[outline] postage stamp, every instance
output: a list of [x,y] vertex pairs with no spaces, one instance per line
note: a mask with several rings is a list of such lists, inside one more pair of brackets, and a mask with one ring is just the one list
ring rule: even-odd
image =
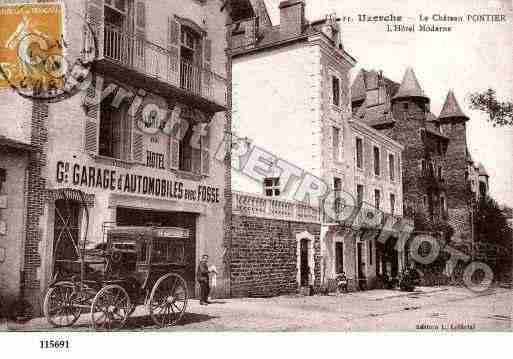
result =
[[41,4],[33,3],[14,6],[10,5],[4,5],[0,7],[0,20],[3,30],[0,34],[0,62],[3,74],[8,76],[0,78],[0,88],[12,86],[19,88],[39,88],[49,91],[53,88],[58,89],[64,86],[62,73],[64,57],[63,30],[63,7],[59,4]]
[[71,96],[83,88],[84,83],[90,72],[91,62],[87,60],[89,54],[94,54],[94,41],[88,41],[88,49],[84,49],[77,55],[68,50],[68,43],[65,30],[66,22],[83,23],[83,27],[89,39],[95,39],[86,21],[71,9],[66,9],[65,3],[27,3],[16,5],[0,5],[0,21],[3,30],[0,34],[0,89],[9,87],[15,90],[23,97],[52,102],[56,102]]

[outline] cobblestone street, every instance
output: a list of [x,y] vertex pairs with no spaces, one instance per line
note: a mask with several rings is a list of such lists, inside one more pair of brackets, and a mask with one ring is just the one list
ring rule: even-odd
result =
[[[457,326],[456,330],[464,329],[481,331],[492,330],[511,330],[512,306],[513,300],[511,290],[498,288],[491,292],[480,294],[473,293],[464,288],[440,287],[438,288],[420,288],[412,293],[389,290],[375,290],[338,295],[305,297],[301,296],[284,296],[272,298],[228,299],[219,299],[209,306],[200,306],[197,300],[190,301],[188,310],[180,325],[166,330],[181,331],[288,331],[321,330],[325,331],[366,330],[419,330],[418,325],[426,329],[451,330],[450,326]],[[151,330],[155,329],[150,318],[145,313],[145,307],[139,307],[127,324],[126,330]],[[37,318],[23,325],[13,323],[3,324],[3,329],[16,330],[50,330],[44,318]],[[89,330],[89,316],[84,314],[72,330]]]

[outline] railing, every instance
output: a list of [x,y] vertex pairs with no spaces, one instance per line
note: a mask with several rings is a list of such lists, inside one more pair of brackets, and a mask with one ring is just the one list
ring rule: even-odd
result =
[[264,218],[304,222],[320,223],[320,213],[319,209],[300,202],[291,201],[278,198],[239,192],[233,192],[232,205],[233,212],[237,214]]
[[177,52],[169,50],[149,41],[142,36],[130,34],[123,31],[116,26],[105,24],[105,30],[103,52],[104,58],[119,64],[136,70],[144,74],[155,78],[224,106],[227,102],[227,80],[205,68],[180,59]]
[[[346,206],[339,204],[337,208],[333,203],[332,210],[321,211],[320,208],[311,206],[304,203],[273,197],[268,197],[261,195],[233,191],[232,204],[233,213],[243,215],[264,218],[305,222],[320,223],[322,218],[322,222],[328,224],[341,224],[357,228],[372,228],[379,229],[386,225],[395,229],[401,229],[396,226],[398,222],[404,225],[408,225],[413,226],[413,221],[400,215],[396,215],[373,209],[367,205],[362,208],[351,206]],[[324,207],[328,208],[329,204]]]

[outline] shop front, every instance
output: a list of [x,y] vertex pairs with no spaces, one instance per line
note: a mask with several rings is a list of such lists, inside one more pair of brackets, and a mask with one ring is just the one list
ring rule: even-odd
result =
[[43,220],[42,263],[40,274],[42,286],[46,287],[58,276],[60,271],[79,270],[78,260],[82,246],[88,249],[98,249],[104,246],[110,233],[114,231],[120,233],[125,229],[131,231],[139,229],[144,233],[149,227],[161,234],[162,238],[177,239],[183,244],[183,275],[192,297],[197,293],[195,273],[198,262],[202,254],[208,254],[212,265],[217,266],[220,276],[216,295],[225,295],[223,272],[223,227],[224,217],[222,188],[199,181],[174,176],[169,172],[163,173],[157,169],[135,168],[123,168],[98,164],[73,158],[59,159],[53,163],[55,176],[49,181],[50,185],[45,197],[45,208]]

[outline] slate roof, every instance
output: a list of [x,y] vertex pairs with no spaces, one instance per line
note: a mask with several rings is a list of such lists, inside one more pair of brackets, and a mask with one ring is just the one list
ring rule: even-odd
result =
[[419,83],[412,68],[408,67],[404,75],[403,79],[399,88],[393,99],[406,98],[412,97],[423,98],[429,101],[429,98],[426,96]]
[[[351,88],[352,101],[356,101],[364,99],[366,96],[366,90],[370,89],[375,87],[375,80],[378,74],[375,70],[368,71],[362,68],[356,76],[352,83]],[[401,85],[393,81],[384,76],[382,78],[385,84],[387,91],[391,98],[395,95]]]
[[356,101],[358,100],[365,99],[366,95],[365,74],[365,70],[361,69],[358,73],[354,80],[352,86],[351,84],[351,89],[352,101]]
[[453,118],[461,118],[468,122],[469,119],[463,112],[460,107],[452,90],[450,90],[447,95],[446,99],[441,112],[438,119],[443,120]]

